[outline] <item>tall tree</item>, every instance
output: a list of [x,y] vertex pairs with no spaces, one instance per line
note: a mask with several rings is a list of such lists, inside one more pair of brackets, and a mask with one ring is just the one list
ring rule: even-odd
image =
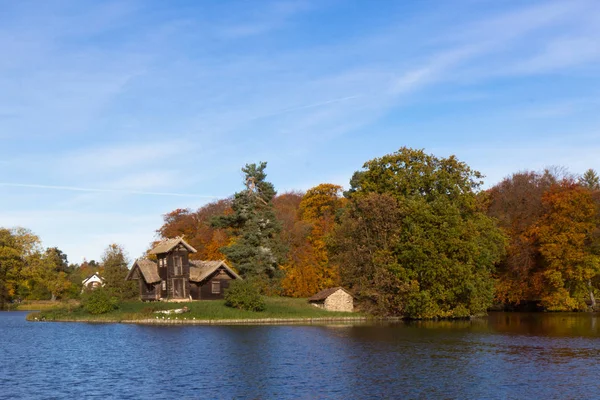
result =
[[591,190],[600,190],[600,178],[594,169],[588,169],[579,179],[579,184],[582,186]]
[[553,311],[562,311],[586,309],[585,297],[589,296],[591,302],[595,307],[595,298],[591,282],[600,272],[600,258],[594,254],[590,245],[598,223],[598,209],[589,191],[570,180],[564,180],[558,184],[554,185],[543,195],[542,202],[545,212],[535,228],[534,233],[540,245],[540,253],[544,257],[545,267],[542,274],[544,282],[541,304],[547,309]]
[[4,309],[7,302],[11,301],[16,296],[21,279],[21,273],[25,265],[24,249],[19,239],[13,230],[0,228],[0,310]]
[[115,244],[110,244],[105,250],[102,256],[103,277],[105,282],[105,288],[120,300],[135,298],[138,294],[138,289],[135,282],[125,280],[128,273],[128,259],[122,246]]
[[[439,158],[419,150],[401,148],[398,152],[366,162],[362,171],[355,175],[349,195],[356,207],[361,207],[360,200],[374,194],[387,196],[383,202],[390,211],[397,210],[396,229],[373,228],[373,232],[383,231],[390,242],[384,247],[377,247],[367,254],[385,284],[372,280],[366,289],[361,288],[356,292],[360,297],[373,291],[392,299],[389,308],[379,311],[388,314],[400,314],[416,318],[449,317],[464,317],[485,311],[492,301],[493,289],[492,271],[504,248],[504,237],[495,225],[493,220],[485,215],[477,193],[480,187],[482,175],[454,157]],[[351,228],[348,236],[343,229],[337,239],[338,243],[352,243],[352,234],[357,231]],[[375,213],[380,204],[372,199],[371,213]],[[343,278],[349,276],[344,270],[348,264],[340,263]],[[350,263],[353,259],[341,254],[346,263]],[[353,281],[344,280],[352,286],[356,286]],[[393,199],[395,206],[389,204],[389,198]]]
[[330,184],[321,184],[308,190],[301,200],[298,206],[297,216],[293,231],[296,235],[296,240],[292,243],[286,264],[284,265],[285,275],[282,285],[286,294],[293,296],[307,297],[325,288],[339,285],[339,270],[338,265],[330,261],[327,249],[327,240],[333,230],[336,213],[343,207],[345,199],[341,198],[342,186]]
[[[277,277],[284,252],[279,239],[280,225],[275,215],[272,200],[276,193],[272,184],[266,181],[266,161],[258,164],[247,164],[243,169],[245,190],[235,194],[231,205],[233,213],[214,218],[214,226],[228,229],[234,242],[220,249],[244,277],[257,279],[265,283]],[[268,284],[262,286],[268,289]]]
[[525,171],[516,173],[504,179],[487,192],[487,213],[496,220],[509,239],[507,248],[506,255],[499,264],[496,273],[496,300],[504,304],[517,305],[522,302],[527,301],[538,300],[542,294],[544,284],[541,274],[544,267],[542,257],[533,230],[540,219],[544,214],[542,199],[544,193],[558,181],[558,174],[565,175],[565,171],[555,168],[551,171],[547,169],[541,172]]

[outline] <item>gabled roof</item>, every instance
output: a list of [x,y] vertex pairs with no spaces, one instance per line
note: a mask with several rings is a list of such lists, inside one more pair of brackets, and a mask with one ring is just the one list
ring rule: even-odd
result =
[[186,247],[190,252],[194,253],[198,252],[181,237],[177,237],[163,240],[150,251],[149,254],[159,254],[166,253],[170,251],[178,245],[180,244]]
[[95,277],[101,282],[105,281],[104,280],[98,273],[98,272],[95,273],[89,276],[82,281],[82,285],[83,283],[84,285],[93,278]]
[[138,268],[146,283],[150,284],[160,282],[161,280],[160,276],[158,275],[156,263],[150,260],[146,259],[137,259],[134,263],[125,280],[137,279],[133,277],[134,271]]
[[190,260],[190,275],[189,280],[195,282],[200,282],[207,278],[219,268],[223,267],[237,279],[243,279],[226,264],[224,260],[216,261],[210,261]]
[[345,289],[341,287],[333,287],[335,288],[331,288],[325,289],[317,293],[308,299],[308,301],[319,301],[324,300],[331,295],[339,290],[341,290],[352,296],[352,294]]

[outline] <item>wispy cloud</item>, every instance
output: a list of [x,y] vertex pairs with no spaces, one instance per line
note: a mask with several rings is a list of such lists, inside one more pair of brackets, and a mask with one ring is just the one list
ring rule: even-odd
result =
[[243,20],[228,23],[224,24],[217,29],[217,35],[226,38],[233,39],[244,38],[264,34],[283,27],[289,19],[299,14],[310,10],[314,5],[307,1],[299,0],[283,1],[268,3],[264,6],[263,3],[256,3],[257,8],[251,7],[252,12],[244,13]]
[[30,184],[18,183],[0,182],[0,186],[11,187],[15,187],[37,189],[45,189],[66,191],[85,192],[104,193],[127,194],[137,195],[156,196],[192,197],[198,198],[215,199],[219,197],[217,196],[183,193],[156,192],[136,190],[118,189],[106,189],[83,187],[61,186],[52,185]]

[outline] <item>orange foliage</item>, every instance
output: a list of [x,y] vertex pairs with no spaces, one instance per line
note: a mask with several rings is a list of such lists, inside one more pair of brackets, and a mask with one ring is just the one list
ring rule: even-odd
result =
[[563,180],[560,184],[555,185],[541,198],[546,212],[534,229],[534,233],[540,242],[540,252],[546,263],[546,267],[543,273],[544,281],[544,287],[541,304],[549,310],[574,310],[586,308],[585,299],[588,282],[598,274],[598,260],[590,251],[588,244],[596,227],[597,210],[590,191],[568,180]]
[[228,244],[230,239],[227,233],[224,229],[214,228],[211,223],[212,218],[221,215],[231,213],[230,201],[228,198],[207,204],[195,211],[188,209],[177,209],[163,216],[164,222],[163,226],[157,231],[162,238],[170,238],[185,235],[185,240],[199,252],[190,255],[190,258],[201,260],[220,260],[226,258],[219,250]]
[[[329,184],[321,184],[307,191],[299,203],[296,193],[293,201],[289,197],[286,203],[288,207],[280,207],[280,214],[284,227],[283,231],[288,235],[287,242],[290,248],[288,255],[288,261],[282,268],[285,274],[282,284],[285,294],[294,297],[307,297],[325,288],[338,285],[340,280],[338,267],[329,261],[326,244],[328,235],[332,232],[335,221],[335,214],[344,204],[344,200],[340,196],[342,190],[340,186]],[[291,219],[291,209],[295,209],[295,215]]]

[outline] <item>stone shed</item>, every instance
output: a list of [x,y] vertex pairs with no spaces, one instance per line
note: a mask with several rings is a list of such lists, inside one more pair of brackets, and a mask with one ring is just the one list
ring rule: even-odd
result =
[[319,308],[330,311],[353,312],[353,296],[348,291],[341,287],[336,287],[323,290],[309,298],[308,302]]

